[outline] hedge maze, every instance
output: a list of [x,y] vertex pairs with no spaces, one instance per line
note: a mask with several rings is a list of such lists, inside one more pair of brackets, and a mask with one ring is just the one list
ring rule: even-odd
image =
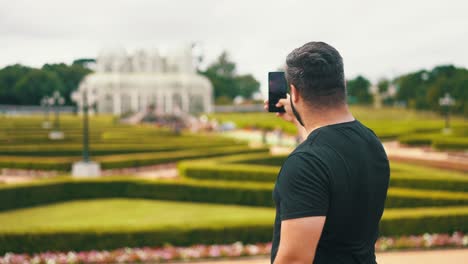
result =
[[[449,150],[468,150],[468,124],[465,118],[455,116],[452,120],[452,132],[449,134],[442,133],[445,124],[442,116],[432,113],[415,111],[403,109],[389,108],[377,109],[353,106],[351,106],[351,110],[356,118],[361,122],[373,130],[381,140],[397,140],[402,143],[413,146],[420,145],[426,145],[431,146],[436,149]],[[277,117],[268,113],[215,113],[210,116],[222,122],[232,121],[242,128],[254,128],[271,130],[279,127],[287,133],[293,134],[297,133],[295,125],[285,122],[278,122]]]
[[[72,162],[79,159],[80,145],[79,123],[70,116],[64,122],[66,139],[61,142],[50,142],[39,127],[39,119],[33,119],[29,122],[6,119],[1,124],[0,167],[7,168],[50,169],[64,171],[64,176],[22,184],[0,185],[0,220],[4,221],[0,231],[0,252],[33,252],[51,250],[84,250],[152,246],[168,244],[183,245],[222,243],[241,241],[245,243],[267,242],[271,241],[274,210],[272,191],[275,180],[285,156],[271,156],[266,148],[251,149],[245,143],[215,136],[184,134],[177,136],[168,130],[145,127],[129,127],[113,123],[112,118],[93,119],[92,146],[93,159],[98,160],[104,168],[116,168],[142,166],[177,161],[180,177],[176,179],[139,179],[129,175],[116,176],[93,179],[73,179],[66,174]],[[468,232],[468,179],[466,173],[429,168],[392,162],[390,187],[380,231],[383,236],[413,235],[427,233],[450,233],[456,231]],[[75,218],[82,217],[78,208],[86,208],[88,202],[106,207],[106,214],[85,225]],[[121,226],[116,218],[126,214],[137,217],[127,226]],[[71,219],[81,224],[65,228],[58,223],[64,219]],[[22,216],[30,220],[27,224],[17,225],[15,220]],[[204,214],[205,218],[197,222],[193,211]],[[66,216],[57,217],[57,205]],[[158,218],[171,218],[175,221],[158,222]],[[131,203],[130,209],[123,209],[120,205]],[[37,210],[48,216],[39,219]],[[155,223],[145,224],[149,216]],[[147,204],[143,208],[137,204]]]
[[[187,133],[176,135],[167,129],[158,129],[148,126],[133,127],[133,126],[118,124],[112,117],[94,117],[91,122],[90,145],[92,158],[100,163],[103,169],[110,169],[134,167],[174,162],[181,160],[235,154],[268,151],[264,149],[249,149],[246,143],[235,140],[205,135],[195,135]],[[62,130],[65,134],[65,140],[51,140],[47,138],[49,130],[41,129],[41,117],[18,118],[0,117],[0,168],[8,168],[34,170],[53,170],[66,172],[71,170],[73,162],[80,160],[82,148],[82,135],[80,118],[72,116],[66,116],[62,118]]]

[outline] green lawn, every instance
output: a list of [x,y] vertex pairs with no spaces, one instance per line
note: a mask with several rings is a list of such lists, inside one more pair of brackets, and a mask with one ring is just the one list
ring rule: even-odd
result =
[[182,202],[175,202],[138,199],[98,199],[94,200],[81,200],[23,209],[13,210],[0,213],[0,233],[11,232],[26,232],[30,231],[39,232],[56,231],[99,230],[100,232],[120,230],[134,230],[157,229],[174,227],[181,228],[190,228],[220,226],[255,225],[260,224],[273,224],[274,218],[274,209],[244,206],[222,205]]
[[[7,211],[0,213],[0,233],[28,233],[57,232],[64,231],[73,232],[96,231],[102,232],[119,230],[124,231],[158,230],[170,228],[183,229],[242,226],[269,226],[273,224],[275,210],[271,208],[208,204],[198,203],[161,201],[138,199],[98,199],[94,200],[81,200],[23,209]],[[383,220],[403,218],[423,217],[427,215],[435,216],[464,215],[468,214],[468,206],[449,207],[398,209],[386,209],[384,215]]]

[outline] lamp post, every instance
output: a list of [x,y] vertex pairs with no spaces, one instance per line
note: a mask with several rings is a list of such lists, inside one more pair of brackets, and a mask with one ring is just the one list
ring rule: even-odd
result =
[[73,164],[72,169],[72,177],[95,177],[100,176],[100,165],[97,163],[90,160],[89,145],[89,107],[95,104],[96,98],[93,94],[89,94],[85,86],[81,91],[77,91],[72,94],[72,99],[78,103],[78,107],[82,107],[83,135],[83,144],[82,161],[77,162]]
[[65,102],[63,97],[62,97],[58,91],[55,91],[52,96],[51,99],[55,108],[55,115],[54,126],[57,131],[61,130],[60,129],[59,109],[59,106],[62,106],[64,103]]
[[65,103],[65,101],[58,91],[55,91],[52,96],[48,98],[50,106],[54,106],[55,112],[54,126],[54,130],[49,133],[49,139],[54,140],[60,140],[64,138],[64,134],[60,129],[60,128],[59,107]]
[[83,99],[82,105],[83,103],[82,109],[83,107],[83,161],[88,162],[89,162],[89,125],[88,110],[89,112],[88,96],[86,92],[83,92],[82,101]]
[[40,104],[44,111],[44,120],[42,123],[42,128],[47,129],[51,128],[50,127],[49,116],[49,110],[50,106],[49,102],[49,98],[48,96],[44,96],[41,100]]
[[442,107],[446,108],[445,111],[445,127],[443,130],[444,133],[449,133],[451,132],[450,125],[450,107],[454,105],[455,103],[454,99],[451,97],[449,93],[445,93],[444,97],[439,98],[439,105]]

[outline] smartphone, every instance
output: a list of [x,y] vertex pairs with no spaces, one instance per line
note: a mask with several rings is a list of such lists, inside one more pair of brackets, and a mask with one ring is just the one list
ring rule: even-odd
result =
[[287,83],[284,72],[269,72],[268,76],[269,86],[268,85],[269,92],[269,96],[268,101],[269,99],[268,111],[271,112],[285,112],[285,111],[284,107],[276,107],[276,105],[280,99],[285,98],[287,98]]

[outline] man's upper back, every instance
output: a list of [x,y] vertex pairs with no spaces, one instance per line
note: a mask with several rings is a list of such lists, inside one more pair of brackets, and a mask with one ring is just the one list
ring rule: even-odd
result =
[[372,131],[364,126],[359,121],[355,121],[330,125],[314,130],[302,144],[295,149],[285,162],[278,177],[273,194],[277,208],[277,213],[272,253],[272,260],[275,256],[280,237],[281,220],[311,216],[326,216],[326,220],[318,246],[314,263],[375,263],[374,245],[378,235],[378,224],[382,215],[389,181],[389,166],[387,157],[381,143]]

